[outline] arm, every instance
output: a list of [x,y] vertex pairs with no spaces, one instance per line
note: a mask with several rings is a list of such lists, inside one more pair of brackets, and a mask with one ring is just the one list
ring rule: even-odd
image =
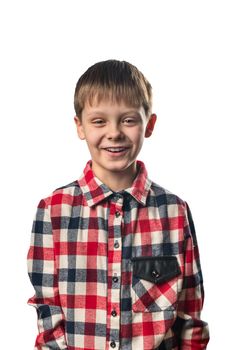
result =
[[28,252],[28,273],[32,284],[35,290],[35,295],[28,300],[28,304],[34,306],[37,311],[38,321],[37,321],[39,333],[37,337],[34,349],[37,350],[44,350],[53,349],[51,350],[67,349],[64,327],[64,319],[60,303],[58,291],[58,285],[55,262],[52,228],[49,210],[46,201],[41,200],[38,206],[36,215],[33,223],[30,248]]
[[203,305],[204,297],[203,281],[199,256],[199,253],[194,225],[191,212],[186,202],[185,219],[185,262],[183,286],[179,301],[178,316],[176,324],[179,334],[180,350],[201,350],[206,349],[209,338],[208,324],[201,320],[200,316]]

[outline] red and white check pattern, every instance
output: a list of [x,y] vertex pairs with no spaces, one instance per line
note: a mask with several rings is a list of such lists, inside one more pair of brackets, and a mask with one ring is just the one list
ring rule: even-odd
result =
[[[196,350],[205,349],[209,340],[208,325],[200,319],[204,293],[199,255],[195,231],[190,210],[186,202],[149,179],[143,162],[137,161],[138,172],[131,187],[119,192],[113,192],[94,175],[90,159],[87,163],[80,179],[58,189],[39,202],[32,229],[31,244],[28,255],[28,269],[30,278],[35,290],[35,295],[27,302],[37,308],[39,334],[36,340],[35,349],[104,350],[110,349],[133,350]],[[133,257],[147,262],[140,266],[148,266],[149,259],[154,264],[161,259],[163,281],[159,283],[133,273]],[[168,259],[177,259],[178,273],[169,270]],[[156,273],[146,269],[147,274]]]

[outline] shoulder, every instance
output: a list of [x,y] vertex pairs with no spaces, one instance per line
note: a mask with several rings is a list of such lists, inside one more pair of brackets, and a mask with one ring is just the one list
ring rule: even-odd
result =
[[176,194],[165,188],[156,183],[157,182],[152,181],[151,187],[150,196],[154,197],[158,205],[179,205],[185,208],[186,206],[186,201],[180,197]]
[[45,207],[65,204],[68,205],[73,205],[80,196],[82,192],[78,182],[78,180],[75,180],[71,182],[55,189],[48,195],[42,198],[39,203],[37,207]]

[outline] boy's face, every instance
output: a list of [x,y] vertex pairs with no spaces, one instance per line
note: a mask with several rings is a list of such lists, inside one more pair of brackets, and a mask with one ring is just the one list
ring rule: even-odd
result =
[[118,172],[123,175],[125,170],[129,171],[134,168],[136,159],[141,149],[145,137],[151,136],[157,116],[153,113],[148,120],[143,107],[137,108],[128,106],[123,102],[118,104],[108,101],[102,101],[98,104],[91,105],[86,104],[82,112],[82,122],[76,117],[74,118],[77,128],[78,135],[81,140],[86,140],[92,159],[92,168],[96,176],[100,178],[111,175],[117,175]]

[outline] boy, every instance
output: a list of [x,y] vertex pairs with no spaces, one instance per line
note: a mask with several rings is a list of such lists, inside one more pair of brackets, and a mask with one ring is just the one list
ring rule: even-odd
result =
[[75,89],[74,105],[76,113],[75,122],[79,138],[86,141],[91,155],[79,179],[54,191],[51,195],[40,201],[33,225],[31,245],[28,255],[29,275],[36,293],[28,302],[37,308],[39,334],[36,340],[35,349],[101,350],[105,349],[138,350],[191,350],[206,349],[209,337],[207,324],[199,319],[203,301],[203,284],[196,237],[190,210],[186,202],[149,179],[144,163],[136,159],[141,149],[145,137],[151,137],[157,117],[152,112],[152,98],[151,85],[136,67],[125,61],[109,60],[92,65],[80,78]]

